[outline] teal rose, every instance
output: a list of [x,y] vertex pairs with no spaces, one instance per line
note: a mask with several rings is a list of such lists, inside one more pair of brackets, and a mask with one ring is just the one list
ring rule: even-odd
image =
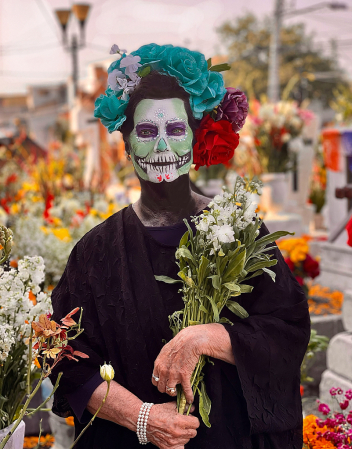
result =
[[216,72],[210,72],[209,77],[208,83],[205,89],[202,94],[198,96],[194,95],[190,96],[190,104],[195,118],[199,119],[203,118],[204,113],[208,113],[212,111],[215,107],[219,105],[226,93],[223,77],[220,73]]
[[[141,60],[140,62],[142,65],[159,63],[167,58],[168,51],[174,46],[170,45],[165,45],[161,46],[154,43],[142,46],[137,50],[130,53],[134,56],[140,56]],[[162,64],[159,64],[160,68]]]
[[174,47],[166,50],[167,58],[164,62],[164,69],[168,74],[176,77],[183,88],[192,95],[201,95],[207,86],[209,75],[207,63],[203,54],[180,47]]
[[126,117],[124,114],[129,99],[125,100],[119,99],[115,96],[110,96],[100,95],[95,102],[94,116],[100,119],[103,125],[107,128],[110,133],[119,129],[122,124],[126,119]]

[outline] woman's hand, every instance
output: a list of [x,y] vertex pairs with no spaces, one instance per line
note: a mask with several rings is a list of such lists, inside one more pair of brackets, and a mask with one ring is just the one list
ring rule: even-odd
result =
[[[171,396],[176,396],[176,385],[181,383],[187,401],[190,405],[194,400],[191,384],[191,377],[194,369],[199,359],[200,355],[204,354],[203,350],[206,345],[207,339],[207,333],[202,331],[206,325],[188,327],[179,332],[172,340],[163,347],[154,363],[152,382],[160,392],[169,394]],[[155,380],[154,376],[160,380]]]
[[[200,425],[198,418],[191,415],[187,416],[178,414],[176,406],[176,402],[170,402],[168,403],[152,405],[150,412],[147,425],[147,439],[160,449],[183,449],[190,439],[195,437],[198,434],[196,430]],[[191,408],[191,412],[195,408]]]
[[[190,405],[193,401],[193,394],[191,386],[191,377],[200,355],[205,355],[222,360],[228,363],[235,364],[230,337],[224,326],[217,323],[206,324],[187,327],[180,332],[168,343],[161,350],[154,364],[152,383],[157,387],[160,392],[169,394],[171,396],[176,396],[176,385],[181,383],[187,401]],[[159,379],[155,381],[155,377]]]

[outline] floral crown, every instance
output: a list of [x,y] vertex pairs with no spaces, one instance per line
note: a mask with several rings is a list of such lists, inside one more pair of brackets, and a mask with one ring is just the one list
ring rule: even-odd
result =
[[94,116],[100,119],[102,123],[110,133],[119,129],[126,119],[125,112],[131,94],[138,85],[141,79],[146,76],[152,71],[157,71],[177,78],[178,82],[183,89],[190,94],[190,104],[194,117],[202,120],[195,134],[196,140],[193,150],[193,158],[197,169],[204,164],[208,166],[220,163],[227,163],[233,156],[239,141],[238,131],[243,127],[249,109],[246,97],[239,89],[225,88],[223,77],[220,72],[230,69],[229,64],[212,65],[211,58],[206,60],[203,54],[189,49],[167,45],[148,44],[141,47],[137,50],[128,55],[116,45],[112,46],[110,53],[121,56],[108,67],[108,87],[104,95],[100,95],[95,102]]

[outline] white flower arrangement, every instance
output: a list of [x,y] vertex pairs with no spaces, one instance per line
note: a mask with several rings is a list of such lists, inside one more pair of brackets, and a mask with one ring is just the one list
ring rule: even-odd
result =
[[[42,314],[48,314],[52,312],[50,293],[43,291],[41,287],[45,276],[45,268],[43,258],[38,256],[30,257],[26,256],[18,262],[18,268],[8,268],[0,267],[0,398],[0,429],[5,428],[14,421],[27,391],[27,377],[32,375],[36,369],[34,365],[29,367],[29,339],[31,331],[31,323]],[[7,246],[3,244],[0,250],[0,261]],[[0,232],[4,232],[5,227],[0,227]],[[29,384],[35,379],[31,377]]]

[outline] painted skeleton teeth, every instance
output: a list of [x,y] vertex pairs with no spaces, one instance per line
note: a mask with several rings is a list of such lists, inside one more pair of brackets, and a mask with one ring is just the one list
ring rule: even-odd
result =
[[136,161],[141,168],[148,173],[152,171],[162,174],[178,169],[190,161],[190,153],[184,156],[179,156],[177,159],[174,154],[163,153],[159,154],[155,154],[153,158],[146,161],[144,159],[136,158]]

